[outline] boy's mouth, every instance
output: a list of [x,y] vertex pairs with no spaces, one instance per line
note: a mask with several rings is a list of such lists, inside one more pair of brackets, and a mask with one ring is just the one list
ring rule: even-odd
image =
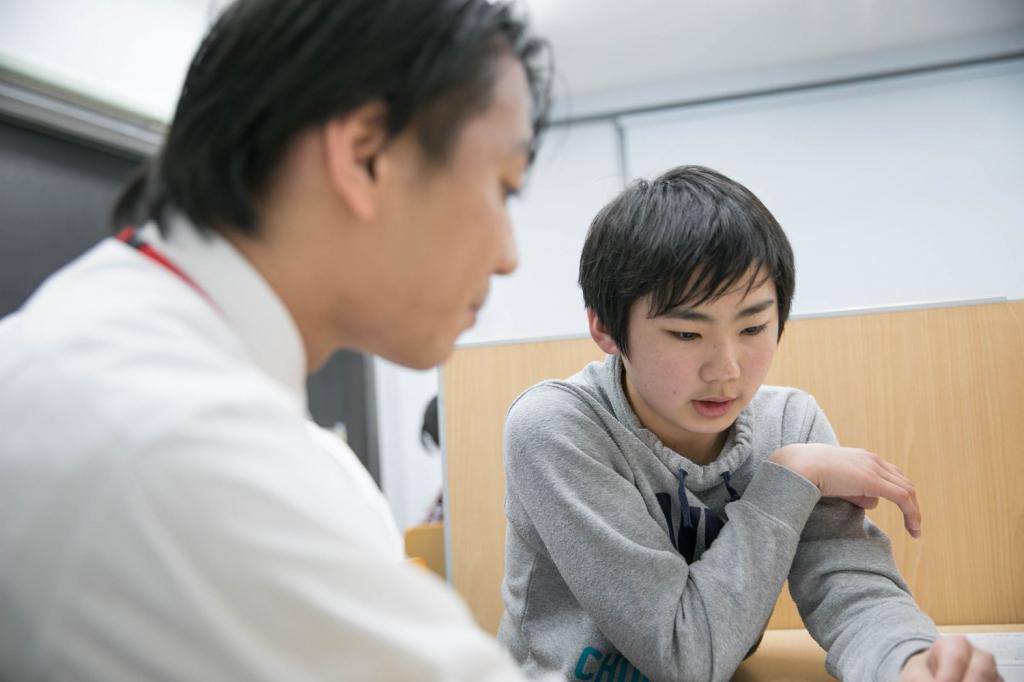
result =
[[709,418],[714,418],[724,416],[731,408],[736,399],[713,399],[711,400],[692,400],[695,410],[702,416]]

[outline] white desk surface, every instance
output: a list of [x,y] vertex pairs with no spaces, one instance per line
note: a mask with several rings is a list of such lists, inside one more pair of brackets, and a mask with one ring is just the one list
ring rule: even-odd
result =
[[[836,679],[824,672],[825,653],[805,630],[768,630],[757,652],[743,663],[733,678],[733,682],[828,682]],[[1024,682],[1024,624],[947,626],[939,626],[942,634],[966,634],[977,645],[988,649],[994,653],[1005,682]]]

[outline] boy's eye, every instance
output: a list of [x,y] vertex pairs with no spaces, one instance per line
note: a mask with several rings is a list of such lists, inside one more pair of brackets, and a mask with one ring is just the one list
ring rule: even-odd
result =
[[503,196],[506,201],[512,198],[518,197],[520,192],[519,188],[508,184],[502,184],[502,192]]
[[674,336],[681,340],[687,341],[691,341],[700,338],[700,334],[693,332],[671,332]]
[[766,323],[761,325],[752,327],[745,328],[742,333],[746,335],[756,335],[761,333],[767,328],[768,324]]

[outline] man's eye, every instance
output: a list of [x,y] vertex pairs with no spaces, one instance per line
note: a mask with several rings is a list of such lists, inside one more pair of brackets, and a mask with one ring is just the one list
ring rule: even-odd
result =
[[746,335],[757,335],[763,332],[767,328],[768,324],[766,323],[761,325],[752,327],[745,328],[742,333]]
[[502,192],[505,199],[506,200],[513,198],[518,197],[520,193],[520,189],[514,186],[505,184],[506,185],[502,185]]
[[672,332],[674,336],[681,340],[686,341],[691,341],[700,338],[700,336],[698,333],[690,332]]

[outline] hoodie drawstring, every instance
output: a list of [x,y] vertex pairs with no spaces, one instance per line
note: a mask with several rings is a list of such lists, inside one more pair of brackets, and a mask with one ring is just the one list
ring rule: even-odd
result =
[[[688,501],[685,483],[687,475],[686,469],[680,468],[678,472],[678,498],[682,514],[682,524],[684,528],[693,528],[693,522],[691,518],[691,510]],[[731,502],[735,501],[740,499],[740,495],[731,485],[731,472],[726,471],[721,473],[722,478]]]
[[736,490],[732,487],[730,483],[731,479],[731,473],[727,471],[721,473],[721,476],[724,481],[725,486],[730,498],[730,501],[735,501],[741,498],[740,497]]
[[691,519],[690,507],[687,498],[685,483],[687,473],[685,469],[680,468],[678,475],[679,482],[678,485],[678,497],[682,514],[682,523],[684,528],[692,528],[693,526]]

